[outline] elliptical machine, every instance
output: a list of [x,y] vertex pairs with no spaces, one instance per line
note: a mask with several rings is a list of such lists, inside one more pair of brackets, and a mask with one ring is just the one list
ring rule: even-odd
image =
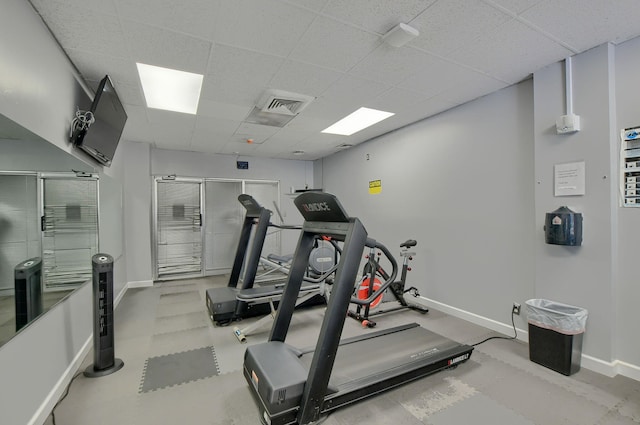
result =
[[[362,326],[372,328],[376,326],[376,322],[370,319],[371,317],[403,309],[412,309],[424,314],[428,312],[427,308],[417,304],[408,302],[404,297],[407,292],[415,298],[420,296],[418,289],[414,285],[405,290],[407,272],[411,270],[409,263],[413,258],[416,253],[408,250],[417,245],[417,241],[411,239],[404,242],[399,246],[402,248],[400,255],[403,259],[403,261],[400,281],[393,282],[389,287],[390,292],[399,304],[398,306],[386,309],[382,309],[372,312],[371,310],[376,309],[383,301],[384,293],[376,298],[370,303],[365,305],[358,305],[355,311],[351,310],[348,311],[348,316],[361,322]],[[390,277],[380,265],[379,260],[380,253],[376,253],[375,248],[370,248],[370,252],[367,257],[368,261],[365,265],[362,279],[356,289],[356,296],[360,299],[368,299],[381,285],[381,281],[375,276],[379,275],[384,281]]]

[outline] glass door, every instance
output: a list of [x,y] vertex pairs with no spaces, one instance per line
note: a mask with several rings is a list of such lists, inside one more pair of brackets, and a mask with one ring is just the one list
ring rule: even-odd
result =
[[98,253],[98,178],[91,176],[76,177],[63,174],[41,175],[41,234],[44,290],[66,290],[92,279],[91,257]]
[[244,218],[244,209],[238,200],[238,196],[242,193],[242,183],[239,181],[207,180],[205,184],[205,209],[206,213],[205,228],[205,266],[207,275],[221,274],[226,272],[232,268]]
[[155,210],[155,218],[156,224],[155,241],[156,279],[166,279],[196,275],[202,275],[202,205],[201,181],[196,179],[186,179],[173,177],[169,179],[157,178],[155,188],[156,195]]

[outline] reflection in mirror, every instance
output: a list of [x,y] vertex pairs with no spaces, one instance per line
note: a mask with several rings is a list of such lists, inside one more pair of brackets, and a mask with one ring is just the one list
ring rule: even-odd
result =
[[[44,289],[42,278],[46,262],[45,257],[52,255],[50,249],[43,249],[43,236],[41,230],[41,195],[39,173],[66,172],[75,171],[89,173],[94,172],[93,167],[0,115],[0,346],[10,340],[18,330],[24,329],[30,321],[40,316],[79,286],[76,278],[70,286],[60,285],[50,290]],[[76,212],[77,217],[78,210],[72,208],[71,213]]]

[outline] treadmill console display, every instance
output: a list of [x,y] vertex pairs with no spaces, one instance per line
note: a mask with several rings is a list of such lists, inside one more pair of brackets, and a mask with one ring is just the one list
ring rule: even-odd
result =
[[294,203],[306,221],[317,222],[348,222],[349,218],[343,207],[334,195],[326,193],[310,192],[306,192],[295,198]]
[[238,196],[239,203],[240,202],[246,210],[246,216],[255,218],[260,216],[260,211],[261,213],[262,208],[254,198],[246,194],[242,194]]

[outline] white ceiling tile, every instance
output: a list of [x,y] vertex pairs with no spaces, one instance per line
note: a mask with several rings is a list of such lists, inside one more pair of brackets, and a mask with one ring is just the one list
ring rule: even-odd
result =
[[[198,151],[296,159],[313,159],[334,153],[342,143],[357,144],[524,79],[538,69],[609,40],[615,44],[639,34],[639,0],[482,0],[187,0],[31,0],[91,89],[105,73],[111,75],[129,117],[123,137],[128,140],[147,142],[160,147]],[[143,108],[143,98],[135,61],[206,74],[197,117]],[[283,128],[265,131],[241,124],[268,87],[317,97],[308,107]],[[349,137],[326,135],[320,131],[362,105],[393,110],[397,115]],[[401,21],[419,29],[422,35],[401,49],[380,42],[380,36]],[[304,157],[292,157],[293,150],[305,150]],[[256,144],[245,143],[251,133]]]
[[539,3],[540,3],[546,0],[483,0],[488,4],[496,5],[505,9],[510,12],[515,14],[519,14],[534,6]]
[[105,13],[101,13],[95,9],[84,7],[76,8],[65,5],[53,11],[54,15],[48,17],[49,28],[60,44],[70,49],[76,49],[116,57],[127,56],[127,40],[117,16]]
[[437,54],[446,56],[449,52],[457,49],[474,40],[487,31],[491,30],[513,18],[497,9],[479,0],[453,0],[449,1],[440,1],[436,3],[413,21],[412,25],[420,31],[420,36],[411,41],[411,45],[418,47]]
[[332,123],[355,111],[355,110],[364,105],[352,101],[340,102],[335,101],[333,98],[321,97],[315,100],[298,116],[293,120],[305,120],[306,117],[312,117],[316,121],[321,121],[328,123],[323,129]]
[[334,104],[348,103],[354,105],[363,104],[374,98],[392,86],[380,82],[359,78],[353,75],[345,74],[340,79],[335,82],[323,93],[321,97],[329,99]]
[[157,28],[130,21],[124,21],[123,26],[133,61],[163,67],[189,72],[202,74],[206,71],[212,44],[206,41],[172,31]]
[[537,69],[539,63],[552,63],[570,55],[570,51],[536,31],[516,20],[511,20],[493,31],[487,33],[461,49],[451,54],[451,59],[487,73],[495,78],[514,83],[519,81]]
[[127,121],[122,136],[124,140],[149,143],[153,142],[153,135],[147,118],[146,107],[130,105],[126,105]]
[[226,134],[214,133],[203,134],[199,133],[194,133],[194,134],[189,145],[189,150],[200,152],[209,152],[213,153],[217,152],[224,147],[228,140],[231,136]]
[[240,136],[232,136],[231,138],[227,139],[227,143],[222,147],[221,153],[226,154],[245,155],[249,156],[253,156],[261,145],[257,144],[250,144],[246,142],[246,139]]
[[201,93],[201,98],[207,100],[212,100],[221,103],[226,103],[236,107],[251,108],[257,103],[261,96],[268,87],[248,83],[244,84],[237,83],[235,84],[226,84],[222,81],[218,81],[210,77],[205,76]]
[[270,86],[272,88],[315,97],[319,96],[343,75],[336,71],[296,61],[288,60],[283,65],[271,81]]
[[284,59],[277,57],[234,47],[226,46],[217,44],[213,47],[208,67],[206,73],[206,77],[216,84],[234,85],[247,84],[263,86],[267,86],[270,81],[284,63]]
[[405,23],[410,24],[413,19],[435,2],[435,0],[396,0],[392,1],[386,0],[330,0],[322,12],[343,21],[354,24],[358,26],[379,34],[384,34],[399,23]]
[[190,145],[190,149],[195,151],[202,150],[206,152],[213,152],[212,149],[219,148],[225,145],[227,141],[233,134],[239,125],[239,122],[227,120],[211,118],[205,118],[199,117],[197,118]]
[[295,145],[290,147],[290,152],[297,150],[301,150],[308,154],[312,153],[316,155],[323,156],[338,151],[338,146],[345,143],[349,143],[348,141],[349,137],[319,133],[301,141]]
[[413,105],[419,102],[426,100],[428,97],[421,93],[416,91],[394,87],[385,92],[372,101],[363,106],[398,114],[400,114],[406,110],[412,108]]
[[259,140],[263,140],[277,133],[282,127],[277,127],[255,124],[254,123],[242,122],[238,127],[234,134],[246,136],[245,138],[249,138],[256,142]]
[[214,134],[229,136],[233,135],[242,122],[232,120],[228,120],[216,118],[202,117],[197,117],[194,129],[194,134],[203,135],[210,134]]
[[121,15],[130,20],[171,30],[212,40],[214,28],[211,23],[218,14],[219,2],[208,0],[138,0],[134,1],[128,0],[118,0],[118,9]]
[[487,78],[485,75],[461,65],[435,58],[423,68],[398,84],[398,87],[419,92],[428,96],[433,96],[445,90],[450,87],[459,85],[468,81]]
[[319,17],[312,24],[291,53],[290,58],[309,63],[321,65],[324,67],[346,72],[363,58],[375,49],[381,42],[379,36],[370,33],[324,17]]
[[226,120],[243,121],[252,110],[253,106],[243,106],[230,103],[219,102],[207,99],[203,96],[201,96],[198,107],[198,116],[205,118],[215,117],[221,119]]
[[418,69],[422,69],[427,68],[434,59],[432,55],[408,47],[396,48],[383,44],[349,71],[350,75],[377,81],[394,86],[416,73]]
[[72,49],[68,49],[67,54],[72,61],[81,72],[84,79],[88,82],[96,82],[101,80],[104,76],[108,74],[114,82],[118,82],[122,84],[139,85],[139,80],[134,62],[129,59],[112,57],[102,55],[96,52],[90,52],[82,50]]
[[57,0],[30,0],[30,1],[40,14],[49,19],[53,16],[60,16],[72,12],[86,9],[101,13],[105,13],[113,15],[117,14],[116,6],[112,0],[65,0],[61,1]]
[[215,31],[214,40],[221,43],[285,57],[291,52],[316,15],[310,11],[301,8],[293,7],[282,2],[274,0],[244,0],[242,1],[222,1],[217,15],[211,24]]
[[315,11],[321,11],[327,2],[329,0],[281,0],[285,3],[296,5]]
[[314,133],[320,133],[324,129],[335,122],[335,120],[324,117],[320,117],[313,114],[306,114],[304,110],[302,113],[297,116],[284,127],[285,128],[297,131],[308,131]]
[[318,132],[314,132],[306,130],[293,129],[288,127],[284,127],[276,134],[271,137],[270,140],[276,140],[286,146],[292,146],[296,144],[317,133]]
[[559,3],[547,0],[526,11],[520,16],[527,21],[579,51],[583,51],[606,42],[620,42],[640,34],[640,27],[637,23],[640,19],[640,3],[636,0],[618,0],[614,2],[608,1],[592,0],[588,1],[568,0]]

